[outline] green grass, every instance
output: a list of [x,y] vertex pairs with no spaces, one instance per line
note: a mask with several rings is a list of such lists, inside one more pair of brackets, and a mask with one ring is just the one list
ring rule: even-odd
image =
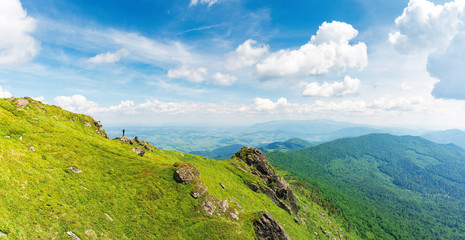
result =
[[[135,146],[120,141],[103,138],[96,131],[96,126],[87,127],[84,122],[94,123],[91,117],[62,110],[58,107],[46,105],[28,98],[30,104],[23,109],[16,106],[17,99],[9,100],[0,98],[0,231],[8,234],[8,239],[69,239],[65,232],[72,231],[82,239],[254,239],[253,221],[258,211],[267,210],[281,224],[292,239],[317,239],[323,236],[320,226],[333,232],[339,231],[348,236],[343,223],[320,224],[325,218],[311,218],[326,210],[302,195],[297,194],[300,198],[299,204],[309,206],[303,212],[307,224],[295,224],[294,217],[278,207],[264,194],[251,191],[246,184],[247,180],[257,180],[255,176],[241,171],[229,161],[217,161],[189,154],[172,151],[161,151],[147,152],[142,158],[130,150]],[[244,213],[234,203],[229,202],[230,207],[239,210],[239,222],[223,216],[211,216],[199,209],[205,197],[194,199],[189,194],[194,186],[176,183],[173,178],[174,163],[190,162],[199,169],[201,182],[208,186],[207,194],[226,200],[234,199],[243,207]],[[69,167],[78,167],[83,173],[74,173]],[[35,152],[28,150],[28,146],[34,146]],[[221,183],[227,188],[222,190]],[[315,231],[321,233],[317,237]]]

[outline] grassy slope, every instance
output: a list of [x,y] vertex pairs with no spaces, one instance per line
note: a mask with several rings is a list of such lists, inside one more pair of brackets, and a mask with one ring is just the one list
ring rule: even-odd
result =
[[317,185],[341,207],[342,211],[349,221],[363,238],[384,239],[463,239],[465,235],[465,205],[462,201],[465,197],[465,153],[454,146],[436,144],[418,137],[400,137],[384,134],[372,134],[356,138],[343,139],[303,150],[287,153],[273,153],[269,155],[271,161],[288,169],[294,173]]
[[[95,132],[96,128],[84,126],[83,121],[94,122],[91,117],[65,111],[55,106],[49,106],[29,99],[29,105],[19,111],[15,101],[0,100],[0,231],[8,234],[9,239],[69,239],[65,232],[71,231],[83,239],[254,239],[254,234],[252,222],[258,211],[267,210],[281,223],[291,238],[300,239],[324,238],[323,231],[340,232],[347,238],[357,238],[345,232],[343,225],[331,221],[320,213],[323,209],[302,195],[297,194],[301,199],[300,204],[309,206],[309,210],[303,210],[307,225],[294,224],[294,218],[278,207],[263,194],[253,192],[244,184],[247,179],[255,179],[253,175],[240,171],[228,161],[216,161],[197,156],[171,151],[147,152],[142,158],[132,152],[130,144],[101,137]],[[200,178],[209,188],[207,193],[221,199],[235,199],[244,209],[238,222],[219,216],[211,216],[198,209],[204,198],[194,199],[188,194],[193,186],[178,184],[173,179],[174,166],[175,162],[190,162],[200,170]],[[70,170],[72,166],[82,169],[82,173],[74,173]],[[28,150],[28,146],[34,146],[35,152]],[[220,182],[226,186],[225,190],[221,189]],[[238,208],[230,202],[230,207]]]

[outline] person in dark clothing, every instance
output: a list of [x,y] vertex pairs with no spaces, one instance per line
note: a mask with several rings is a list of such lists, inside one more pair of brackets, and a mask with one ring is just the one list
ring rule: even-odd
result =
[[123,129],[122,132],[123,132],[123,136],[125,136],[125,129]]

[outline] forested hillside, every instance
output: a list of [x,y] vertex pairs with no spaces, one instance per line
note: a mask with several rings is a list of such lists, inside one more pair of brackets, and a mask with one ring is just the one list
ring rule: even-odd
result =
[[465,239],[465,152],[454,145],[443,145],[434,143],[419,137],[404,136],[400,137],[386,134],[373,134],[354,138],[342,139],[301,150],[287,153],[277,152],[269,154],[270,162],[290,171],[322,189],[325,195],[333,199],[354,229],[366,239]]

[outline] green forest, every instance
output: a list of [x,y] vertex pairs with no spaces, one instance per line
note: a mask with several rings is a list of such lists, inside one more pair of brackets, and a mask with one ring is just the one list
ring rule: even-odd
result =
[[354,138],[342,139],[301,150],[287,153],[277,152],[270,153],[268,157],[272,163],[295,174],[321,189],[326,197],[332,198],[350,224],[350,228],[355,229],[364,239],[465,239],[465,152],[454,145],[437,144],[419,137],[405,136],[395,136],[387,134],[372,134]]

